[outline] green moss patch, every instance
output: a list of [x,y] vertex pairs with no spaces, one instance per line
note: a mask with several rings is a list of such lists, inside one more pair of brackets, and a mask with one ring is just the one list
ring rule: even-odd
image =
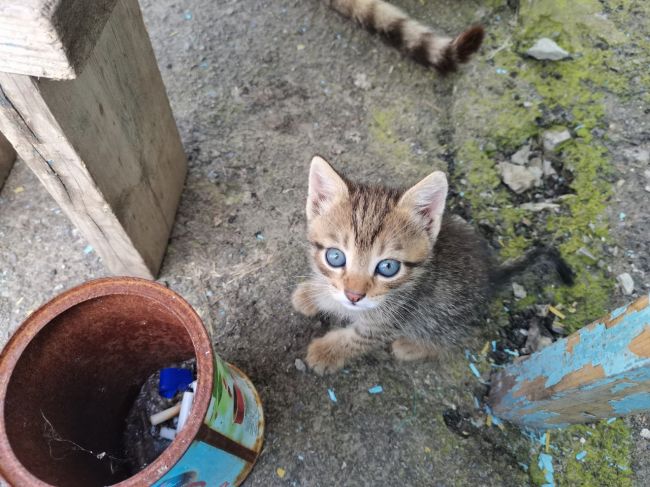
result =
[[558,434],[554,443],[554,455],[562,459],[555,474],[559,486],[569,486],[596,487],[607,485],[622,487],[632,486],[630,461],[631,445],[629,430],[624,421],[619,419],[612,422],[602,421],[593,425],[578,425]]
[[[458,149],[458,177],[468,181],[465,196],[472,218],[478,222],[485,221],[495,227],[503,259],[520,256],[532,243],[528,237],[517,232],[516,227],[522,220],[535,218],[535,227],[546,226],[546,238],[555,243],[577,274],[577,285],[571,288],[548,288],[547,292],[557,304],[563,304],[576,311],[568,314],[565,324],[570,332],[605,314],[613,287],[612,279],[595,265],[603,256],[603,246],[610,240],[605,210],[612,192],[611,183],[614,177],[603,142],[591,133],[604,128],[604,97],[607,92],[624,94],[630,81],[621,71],[616,49],[628,40],[612,20],[603,14],[603,4],[598,1],[541,0],[534,2],[522,2],[517,25],[511,32],[506,29],[491,29],[494,50],[485,49],[487,59],[501,75],[490,76],[485,90],[475,90],[466,104],[474,115],[492,121],[486,124],[481,135],[486,142],[464,141]],[[501,182],[496,167],[496,154],[511,154],[527,141],[539,139],[544,131],[554,127],[544,117],[544,113],[553,110],[565,113],[573,138],[563,146],[559,155],[567,177],[571,179],[570,194],[560,201],[562,213],[545,216],[532,214],[520,208],[511,192]],[[524,52],[540,37],[550,37],[572,54],[572,59],[558,62],[545,62],[527,58]],[[596,261],[587,259],[577,252],[581,247],[596,257]],[[626,6],[619,3],[616,16],[623,19]]]
[[[596,264],[605,258],[604,248],[612,242],[606,211],[616,177],[602,138],[606,128],[605,99],[609,94],[621,99],[649,99],[650,75],[644,67],[648,65],[650,49],[647,26],[641,26],[642,19],[650,18],[650,2],[627,0],[609,1],[587,0],[537,0],[522,2],[515,22],[499,19],[493,19],[482,60],[480,85],[468,85],[463,92],[465,98],[456,102],[456,113],[473,125],[470,130],[458,132],[477,136],[457,141],[455,179],[464,191],[463,198],[469,215],[478,224],[484,222],[493,228],[503,259],[519,256],[532,245],[532,237],[517,230],[523,220],[530,220],[538,235],[555,245],[576,272],[576,284],[572,287],[547,286],[545,300],[562,305],[567,319],[562,320],[568,331],[574,331],[605,314],[609,307],[615,282]],[[558,485],[631,485],[629,430],[622,420],[611,424],[603,422],[596,425],[571,427],[558,435],[552,454],[556,465],[555,480]],[[538,143],[544,132],[558,125],[566,126],[573,137],[555,154],[562,165],[562,175],[569,180],[569,193],[555,201],[561,205],[560,213],[533,214],[520,208],[521,199],[502,184],[497,169],[497,161],[503,160],[527,142]],[[551,38],[572,55],[571,59],[553,62],[530,59],[524,53],[541,37]],[[532,459],[529,473],[534,484],[544,484],[544,476]],[[502,323],[505,312],[499,311],[494,321]],[[577,460],[576,455],[585,451],[585,458]],[[554,119],[555,112],[563,115],[561,120]],[[583,249],[596,258],[585,257]],[[524,304],[533,304],[530,298]]]

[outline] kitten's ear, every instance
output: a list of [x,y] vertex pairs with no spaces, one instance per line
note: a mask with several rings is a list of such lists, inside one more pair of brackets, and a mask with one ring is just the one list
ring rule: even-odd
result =
[[428,232],[432,241],[434,242],[439,232],[445,207],[445,202],[448,189],[448,185],[446,175],[440,171],[436,171],[425,178],[407,191],[401,198],[398,205],[410,212],[413,219],[422,225]]
[[310,220],[316,216],[323,213],[337,200],[347,197],[348,193],[347,186],[345,182],[332,167],[329,163],[319,156],[315,156],[311,162],[309,177],[309,184],[307,206],[307,219]]

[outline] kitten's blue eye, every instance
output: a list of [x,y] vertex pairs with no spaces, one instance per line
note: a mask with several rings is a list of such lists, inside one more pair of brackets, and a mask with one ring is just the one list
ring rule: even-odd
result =
[[327,261],[329,265],[335,268],[343,267],[346,263],[346,259],[345,255],[341,250],[334,248],[328,248],[325,255]]
[[376,273],[377,273],[385,277],[393,277],[399,272],[401,265],[399,261],[392,259],[386,259],[379,262],[376,268]]

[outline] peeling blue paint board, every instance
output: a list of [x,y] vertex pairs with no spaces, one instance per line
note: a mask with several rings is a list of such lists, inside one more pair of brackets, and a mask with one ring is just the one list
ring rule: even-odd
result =
[[632,394],[622,399],[610,401],[610,404],[613,408],[616,414],[625,415],[640,411],[650,410],[650,392],[637,392],[639,393]]
[[[503,419],[535,428],[549,428],[565,426],[574,423],[650,410],[650,384],[650,297],[646,295],[630,305],[617,309],[607,316],[519,362],[508,366],[494,378],[490,399],[494,411]],[[592,407],[594,399],[601,407]],[[590,410],[603,411],[596,416]]]

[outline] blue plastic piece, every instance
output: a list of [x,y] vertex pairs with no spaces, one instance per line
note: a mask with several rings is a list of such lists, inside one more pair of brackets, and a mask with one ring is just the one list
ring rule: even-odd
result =
[[331,401],[335,403],[337,402],[337,398],[334,391],[332,389],[328,389],[328,394]]
[[194,380],[193,374],[190,370],[177,368],[165,368],[160,371],[159,391],[160,395],[168,399],[172,398],[179,392],[185,391]]

